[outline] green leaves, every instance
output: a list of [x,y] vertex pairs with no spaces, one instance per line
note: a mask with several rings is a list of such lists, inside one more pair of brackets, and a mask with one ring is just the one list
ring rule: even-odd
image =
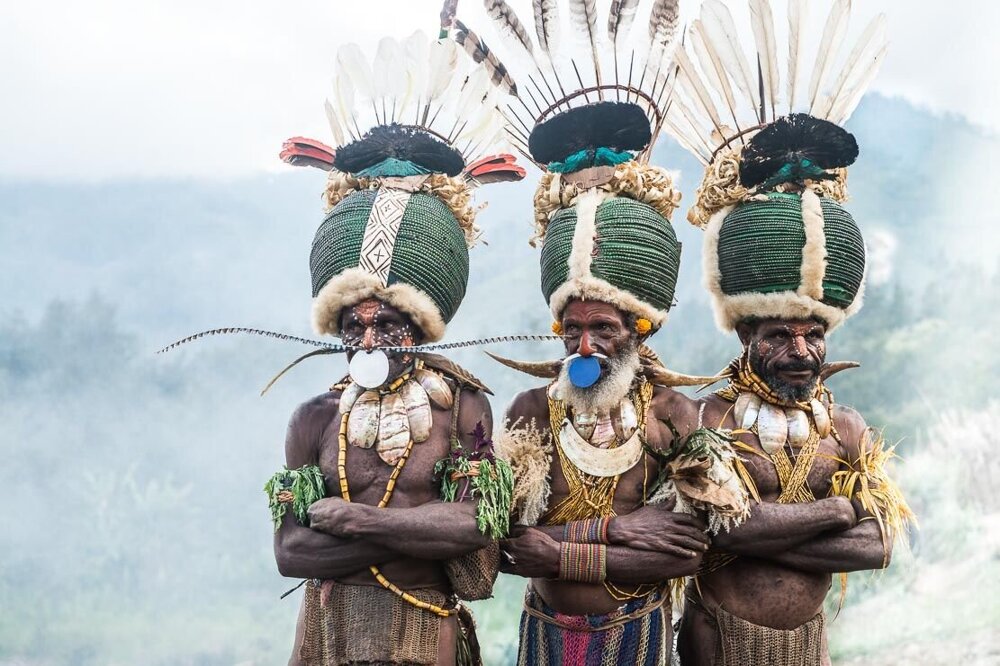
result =
[[[294,515],[300,524],[308,526],[308,509],[311,504],[327,495],[323,473],[317,465],[307,465],[295,470],[289,470],[286,465],[282,471],[276,472],[265,485],[264,490],[268,497],[274,531],[277,532],[290,504]],[[282,493],[288,493],[292,496],[289,502],[287,495],[282,498]]]

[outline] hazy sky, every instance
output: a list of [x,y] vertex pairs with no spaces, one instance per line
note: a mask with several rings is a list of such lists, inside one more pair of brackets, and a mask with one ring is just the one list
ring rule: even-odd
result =
[[[209,176],[226,178],[279,167],[275,156],[284,138],[299,133],[329,140],[322,110],[338,44],[355,39],[372,51],[378,38],[387,34],[404,37],[418,27],[433,34],[440,0],[303,0],[292,2],[253,0],[118,0],[7,2],[0,18],[0,178],[95,180],[137,176]],[[878,11],[888,12],[891,51],[873,89],[899,95],[934,111],[960,114],[994,131],[1000,130],[1000,87],[993,81],[1000,45],[985,29],[1000,22],[1000,2],[957,0],[939,4],[884,0],[854,0],[853,36]],[[461,0],[458,14],[475,27],[485,23],[480,0]],[[815,18],[829,8],[830,0],[809,0]],[[529,0],[511,1],[524,19],[530,17]],[[697,12],[698,0],[680,0],[686,17]],[[745,0],[730,0],[729,5],[745,12]],[[783,16],[784,0],[774,0],[776,14]]]

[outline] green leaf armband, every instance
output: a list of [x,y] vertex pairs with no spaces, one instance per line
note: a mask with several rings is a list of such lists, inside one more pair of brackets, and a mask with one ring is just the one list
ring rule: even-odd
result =
[[265,485],[264,490],[268,497],[270,510],[275,532],[279,529],[289,505],[291,505],[294,516],[301,525],[308,526],[308,508],[316,501],[326,496],[326,488],[323,474],[319,467],[314,465],[307,465],[295,470],[289,470],[286,465],[282,471],[276,472]]
[[494,539],[505,538],[509,531],[514,482],[513,472],[508,462],[493,456],[492,444],[479,423],[473,434],[476,438],[476,446],[469,451],[455,439],[449,457],[439,461],[434,468],[441,481],[441,499],[447,502],[478,501],[476,517],[477,527],[481,533]]

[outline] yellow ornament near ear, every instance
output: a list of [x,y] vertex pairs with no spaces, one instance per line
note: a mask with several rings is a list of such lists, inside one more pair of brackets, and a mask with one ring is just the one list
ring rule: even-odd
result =
[[563,335],[563,329],[561,323],[558,321],[553,321],[551,328],[552,332],[557,335]]
[[652,323],[647,319],[643,318],[639,318],[636,322],[636,330],[640,335],[644,335],[650,332],[652,328]]

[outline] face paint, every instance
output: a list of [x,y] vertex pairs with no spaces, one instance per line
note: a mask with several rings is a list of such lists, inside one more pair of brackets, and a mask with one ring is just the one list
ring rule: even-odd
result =
[[365,351],[349,354],[352,380],[367,388],[375,388],[406,372],[413,359],[409,354],[386,354],[380,351],[379,347],[401,347],[417,345],[419,335],[407,316],[391,306],[375,298],[360,302],[343,313],[341,338],[345,344],[362,347]]

